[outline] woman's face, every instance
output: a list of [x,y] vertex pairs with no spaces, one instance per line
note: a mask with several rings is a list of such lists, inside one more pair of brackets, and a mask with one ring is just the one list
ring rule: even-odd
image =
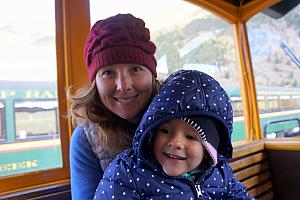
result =
[[99,95],[101,100],[106,107],[112,112],[120,117],[129,121],[135,122],[138,115],[144,108],[150,100],[153,88],[152,80],[153,78],[152,74],[148,68],[137,64],[115,64],[113,65],[106,66],[98,70],[96,77],[96,84]]

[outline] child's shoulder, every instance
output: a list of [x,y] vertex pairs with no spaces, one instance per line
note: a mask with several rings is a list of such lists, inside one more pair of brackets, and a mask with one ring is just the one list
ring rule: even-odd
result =
[[223,183],[229,182],[232,177],[233,176],[232,171],[230,166],[226,160],[219,160],[216,166],[212,167],[212,170],[210,174],[209,172],[209,179],[213,177],[215,181],[215,177],[218,177],[222,179],[219,179],[225,182]]

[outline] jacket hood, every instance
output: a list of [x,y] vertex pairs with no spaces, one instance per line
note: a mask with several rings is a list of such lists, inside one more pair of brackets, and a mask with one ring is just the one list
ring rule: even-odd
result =
[[180,70],[170,75],[164,82],[149,106],[142,119],[133,139],[133,147],[136,155],[145,160],[149,160],[149,157],[153,151],[151,141],[156,131],[155,130],[160,124],[169,120],[187,116],[206,116],[211,119],[216,123],[220,139],[220,143],[218,147],[217,152],[226,159],[232,158],[232,147],[231,140],[233,117],[232,107],[228,96],[226,92],[214,78],[202,72],[193,70]]

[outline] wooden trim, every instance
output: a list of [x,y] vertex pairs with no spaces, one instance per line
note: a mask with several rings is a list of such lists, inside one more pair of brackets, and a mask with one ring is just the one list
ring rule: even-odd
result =
[[88,85],[88,79],[84,61],[84,56],[83,54],[84,46],[90,27],[90,18],[89,1],[87,0],[80,1],[64,0],[62,5],[63,9],[63,22],[64,44],[64,54],[65,58],[64,62],[66,73],[66,87],[73,86],[75,90],[85,85]]
[[87,77],[83,56],[83,47],[90,27],[89,16],[89,1],[55,0],[56,34],[57,67],[58,79],[59,119],[60,128],[63,163],[62,168],[50,169],[2,177],[0,179],[1,180],[0,195],[4,194],[42,187],[63,182],[68,182],[70,177],[69,164],[69,142],[72,130],[70,120],[66,118],[68,107],[68,103],[66,99],[66,88],[72,85],[76,89],[83,85],[88,84]]
[[184,0],[187,1],[201,7],[218,16],[223,19],[229,23],[233,24],[237,22],[238,8],[235,6],[225,1],[215,0],[209,0],[211,1],[203,0]]
[[25,190],[29,190],[50,185],[64,183],[68,183],[69,181],[69,170],[67,169],[60,168],[58,169],[45,170],[41,171],[33,172],[20,175],[6,177],[2,179],[1,178],[1,182],[0,195],[2,195],[9,194],[22,191]]
[[[70,197],[66,199],[72,199],[70,198],[71,194],[70,187],[70,183],[68,182],[61,182],[63,183],[58,183],[53,185],[43,186],[37,187],[39,188],[34,188],[18,192],[10,193],[12,194],[1,195],[0,198],[9,200],[10,199],[32,199],[38,197],[36,198],[41,199],[41,197],[43,197],[48,196],[46,197],[52,196],[50,197],[57,196],[55,197],[62,196],[66,196]],[[63,199],[61,198],[54,198],[57,199]],[[46,199],[50,199],[48,198],[43,198]],[[67,198],[62,198],[65,199]]]
[[[89,31],[90,25],[90,17],[89,0],[77,1],[66,0],[62,2],[63,11],[62,9],[63,29],[63,34],[64,38],[63,42],[64,48],[63,54],[65,59],[64,60],[65,77],[66,81],[65,87],[63,89],[66,91],[71,85],[75,91],[82,86],[88,85],[88,79],[84,61],[84,55],[83,53],[85,41],[87,37]],[[68,120],[69,132],[69,138],[71,138],[72,129],[72,125],[70,120]],[[67,101],[67,108],[70,108],[70,103],[71,102]],[[80,24],[80,27],[77,26]]]
[[265,140],[265,149],[268,150],[272,150],[289,151],[300,151],[300,137],[299,139],[298,137],[296,141],[294,137],[293,139],[295,140]]
[[243,100],[244,114],[246,133],[246,139],[251,141],[252,140],[257,140],[262,138],[260,127],[259,115],[257,103],[256,98],[256,91],[253,72],[250,52],[248,38],[247,33],[246,24],[240,21],[234,25],[234,29],[236,44],[237,53],[238,57],[240,72],[240,79],[242,87],[241,88],[241,95]]
[[[59,88],[66,94],[67,89],[72,86],[74,89],[74,91],[83,86],[88,85],[88,79],[84,61],[84,57],[83,52],[85,41],[89,31],[90,25],[89,0],[79,1],[63,0],[61,4],[61,33],[63,33],[63,40],[60,42],[63,46],[63,51],[59,55],[63,56],[62,68],[65,72],[60,72],[65,75],[65,82],[64,86]],[[68,125],[68,136],[70,141],[73,128],[72,124],[70,119],[65,119],[64,123]],[[70,108],[70,103],[65,97],[63,101],[67,103],[66,109],[64,113],[66,117],[68,111],[69,106]],[[80,24],[80,27],[77,26]]]
[[64,39],[63,32],[63,24],[62,15],[63,11],[62,8],[63,0],[56,0],[55,3],[56,25],[56,47],[57,69],[57,74],[58,80],[57,84],[58,96],[59,120],[60,136],[61,141],[62,157],[63,168],[65,173],[67,173],[67,177],[69,177],[69,140],[70,142],[69,134],[70,130],[71,132],[71,128],[69,125],[69,120],[65,118],[68,109],[68,105],[66,101],[64,101],[66,98],[65,88],[66,84],[65,73],[65,68],[64,64],[65,58],[62,54],[64,50],[63,43]]
[[239,18],[241,22],[246,22],[252,17],[258,13],[271,6],[281,1],[282,0],[253,0],[255,1],[250,1],[250,2],[242,6],[239,10],[240,16]]
[[253,141],[247,140],[240,140],[236,141],[232,142],[232,143],[234,147],[234,148],[240,146],[246,145],[252,142]]
[[233,159],[237,158],[250,154],[260,151],[263,151],[264,149],[264,140],[260,140],[258,141],[252,142],[248,144],[240,146],[234,147],[233,155]]
[[239,23],[237,23],[233,25],[234,31],[235,41],[236,46],[235,48],[237,52],[236,55],[237,55],[238,67],[240,75],[241,92],[241,96],[243,100],[242,103],[244,109],[243,110],[245,126],[246,136],[246,140],[248,140],[250,139],[249,132],[249,115],[248,113],[250,105],[248,100],[246,90],[247,92],[243,79],[244,74],[243,71],[245,71],[245,59],[243,54],[242,45],[242,41],[240,32],[240,28],[238,24]]
[[211,1],[203,0],[185,0],[196,5],[200,6],[205,9],[220,17],[229,23],[234,24],[235,24],[239,21],[242,22],[246,22],[252,17],[258,13],[271,6],[281,1],[282,0],[255,0],[251,1],[246,4],[242,5],[242,7],[236,6],[233,5],[225,1],[215,0],[209,0]]

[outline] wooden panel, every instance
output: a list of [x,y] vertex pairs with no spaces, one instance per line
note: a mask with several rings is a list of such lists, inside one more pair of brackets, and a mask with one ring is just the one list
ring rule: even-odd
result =
[[250,165],[252,165],[266,159],[266,157],[265,153],[262,152],[249,156],[243,158],[238,160],[239,161],[234,162],[234,161],[230,163],[231,168],[232,166],[233,171],[236,171],[246,167]]
[[237,179],[241,181],[248,189],[249,194],[256,198],[260,200],[264,200],[273,199],[273,194],[270,169],[267,152],[265,150],[264,140],[260,140],[262,141],[252,142],[243,146],[235,147],[233,155],[233,159],[230,161],[230,165],[232,168]]
[[272,200],[273,198],[273,193],[274,192],[270,191],[257,198],[259,200]]
[[253,187],[255,188],[251,189],[248,191],[250,195],[254,196],[254,197],[258,196],[263,193],[271,189],[272,187],[272,183],[273,182],[270,181],[266,182],[258,187]]
[[258,175],[252,177],[243,181],[243,184],[248,188],[252,188],[252,187],[257,185],[258,184],[267,181],[265,180],[270,180],[271,176],[270,172],[269,171],[265,171],[265,172]]
[[244,169],[239,171],[235,173],[234,173],[237,179],[241,181],[245,180],[245,179],[250,177],[261,172],[261,171],[265,170],[269,168],[269,164],[266,162],[262,163],[260,163]]
[[300,151],[298,150],[286,151],[288,150],[268,150],[267,153],[268,158],[271,167],[270,170],[272,174],[273,191],[275,199],[300,200],[300,189],[299,185],[300,175],[299,171],[300,167]]

